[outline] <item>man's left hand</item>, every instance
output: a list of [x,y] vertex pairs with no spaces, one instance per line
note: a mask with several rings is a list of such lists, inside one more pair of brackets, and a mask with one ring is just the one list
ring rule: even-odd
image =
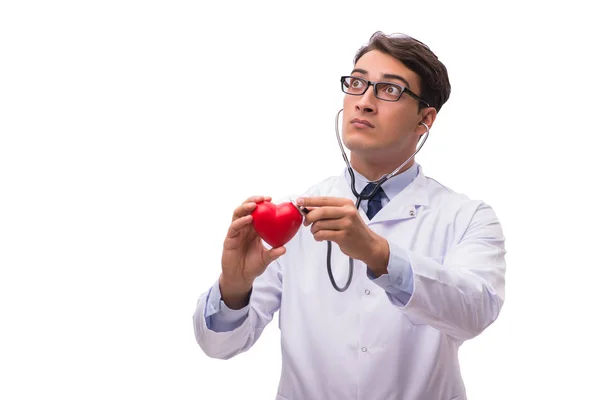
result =
[[311,231],[315,240],[320,241],[328,240],[336,243],[344,254],[352,258],[363,261],[378,276],[387,272],[387,266],[389,258],[389,245],[386,239],[372,231],[364,222],[351,199],[332,197],[305,197],[297,199],[296,205],[306,207],[310,212],[305,216],[304,223],[305,227],[311,225]]

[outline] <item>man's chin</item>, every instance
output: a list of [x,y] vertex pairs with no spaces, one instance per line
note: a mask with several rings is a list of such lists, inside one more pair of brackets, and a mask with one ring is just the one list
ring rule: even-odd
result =
[[380,153],[382,149],[379,147],[375,146],[371,146],[364,144],[360,145],[359,143],[359,145],[351,146],[352,147],[347,147],[349,152],[355,155],[361,156],[364,157],[375,157]]
[[381,145],[379,145],[369,138],[367,138],[363,135],[352,135],[345,137],[344,142],[343,142],[345,146],[349,151],[357,153],[361,152],[370,151],[374,151],[378,150]]

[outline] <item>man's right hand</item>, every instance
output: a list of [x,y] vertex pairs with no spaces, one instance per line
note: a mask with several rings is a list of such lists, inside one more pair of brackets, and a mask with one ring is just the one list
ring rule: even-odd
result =
[[264,201],[272,201],[269,196],[255,196],[249,198],[238,207],[234,211],[231,223],[224,242],[222,257],[222,273],[219,281],[222,299],[229,308],[239,309],[248,304],[250,291],[254,280],[264,272],[269,264],[285,253],[285,247],[273,248],[269,250],[263,245],[261,239],[252,226],[252,213],[258,203]]

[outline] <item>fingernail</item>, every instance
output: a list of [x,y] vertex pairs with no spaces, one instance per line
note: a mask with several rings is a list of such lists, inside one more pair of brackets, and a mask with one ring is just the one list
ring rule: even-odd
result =
[[304,200],[303,198],[299,198],[296,200],[296,204],[300,206],[304,204]]

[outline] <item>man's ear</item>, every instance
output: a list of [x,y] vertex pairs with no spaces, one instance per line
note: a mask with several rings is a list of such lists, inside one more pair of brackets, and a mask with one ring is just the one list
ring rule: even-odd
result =
[[429,129],[431,129],[437,115],[436,109],[432,107],[427,108],[422,110],[422,117],[416,128],[416,132],[417,132],[420,140],[422,135],[426,133],[427,131],[426,127],[422,124],[426,124]]

